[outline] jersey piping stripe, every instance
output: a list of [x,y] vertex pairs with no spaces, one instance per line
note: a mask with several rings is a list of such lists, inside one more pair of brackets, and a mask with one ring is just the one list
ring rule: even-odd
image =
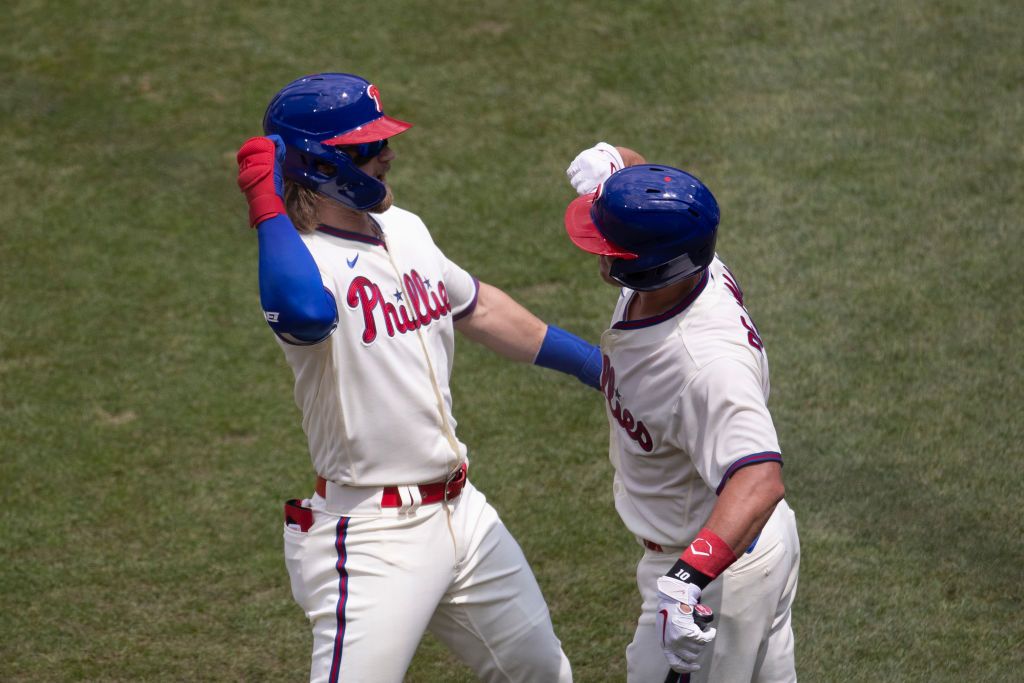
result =
[[[617,322],[613,325],[613,329],[622,329],[629,330],[652,326],[665,321],[681,313],[693,303],[705,289],[709,280],[709,273],[706,269],[702,274],[699,282],[689,294],[680,302],[668,310],[655,316],[634,320]],[[629,310],[629,303],[623,308],[624,312]],[[637,296],[635,292],[631,295],[630,304],[633,297]]]
[[339,596],[336,610],[337,626],[333,651],[331,668],[329,676],[329,683],[336,683],[339,679],[345,629],[345,612],[348,594],[348,576],[346,566],[347,554],[345,546],[347,527],[349,517],[341,517],[337,523],[335,545],[338,556],[336,567],[339,574]]
[[744,456],[730,465],[723,476],[721,482],[716,490],[716,495],[720,494],[729,479],[735,472],[744,467],[758,463],[774,461],[782,464],[782,458],[781,454],[777,452],[767,451]]
[[476,307],[478,301],[479,289],[479,280],[474,277],[473,281],[475,289],[473,297],[470,303],[461,311],[457,314],[453,316],[453,322],[460,320],[472,314]]
[[345,230],[325,225],[319,225],[316,230],[335,237],[380,246],[384,246],[384,242],[378,238],[372,236]]

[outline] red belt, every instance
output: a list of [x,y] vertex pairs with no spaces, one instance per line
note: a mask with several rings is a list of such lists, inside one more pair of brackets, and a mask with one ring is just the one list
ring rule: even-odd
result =
[[[421,504],[431,504],[454,499],[460,495],[467,480],[467,463],[462,463],[460,467],[452,472],[446,480],[425,484],[418,485],[421,498]],[[388,508],[402,507],[402,501],[398,486],[388,486],[383,488],[381,503],[381,507]],[[316,481],[315,492],[326,499],[327,480],[322,477],[318,476]]]

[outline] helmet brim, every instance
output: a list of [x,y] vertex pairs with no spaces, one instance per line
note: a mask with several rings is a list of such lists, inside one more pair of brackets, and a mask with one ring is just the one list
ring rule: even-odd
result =
[[591,218],[590,211],[598,195],[598,191],[587,195],[581,196],[571,202],[566,209],[564,220],[565,228],[571,241],[579,248],[589,253],[631,260],[638,258],[638,254],[631,252],[612,243],[602,235]]
[[352,145],[383,140],[408,130],[413,124],[383,115],[368,123],[339,135],[320,142],[325,145]]

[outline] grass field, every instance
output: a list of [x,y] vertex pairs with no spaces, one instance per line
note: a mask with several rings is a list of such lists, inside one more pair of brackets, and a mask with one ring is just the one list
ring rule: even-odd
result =
[[[1020,681],[1024,670],[1024,355],[1021,351],[1024,283],[1024,5],[1008,0],[780,2],[499,2],[275,3],[10,0],[0,37],[0,427],[0,681],[302,681],[308,670],[309,629],[290,594],[280,550],[280,502],[310,492],[311,472],[286,364],[259,314],[255,244],[235,182],[234,152],[253,133],[273,92],[297,75],[325,70],[354,71],[379,84],[388,112],[417,124],[394,144],[399,155],[390,177],[400,205],[421,214],[448,256],[549,319],[592,340],[604,329],[615,294],[561,232],[561,215],[572,194],[562,171],[578,150],[603,139],[689,169],[708,183],[723,206],[719,251],[741,280],[772,359],[772,410],[786,456],[787,497],[797,512],[804,556],[795,616],[798,670],[805,681]],[[600,399],[570,378],[504,361],[461,340],[455,372],[455,414],[474,461],[474,481],[492,500],[530,559],[579,682],[624,680],[624,648],[637,615],[633,570],[639,551],[612,510],[605,420]],[[469,681],[467,671],[428,637],[406,679],[416,683]]]

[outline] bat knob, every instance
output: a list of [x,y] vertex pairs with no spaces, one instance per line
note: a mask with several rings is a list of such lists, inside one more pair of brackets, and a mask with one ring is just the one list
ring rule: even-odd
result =
[[709,606],[699,603],[693,606],[693,618],[695,623],[703,630],[712,622],[714,615],[713,611]]

